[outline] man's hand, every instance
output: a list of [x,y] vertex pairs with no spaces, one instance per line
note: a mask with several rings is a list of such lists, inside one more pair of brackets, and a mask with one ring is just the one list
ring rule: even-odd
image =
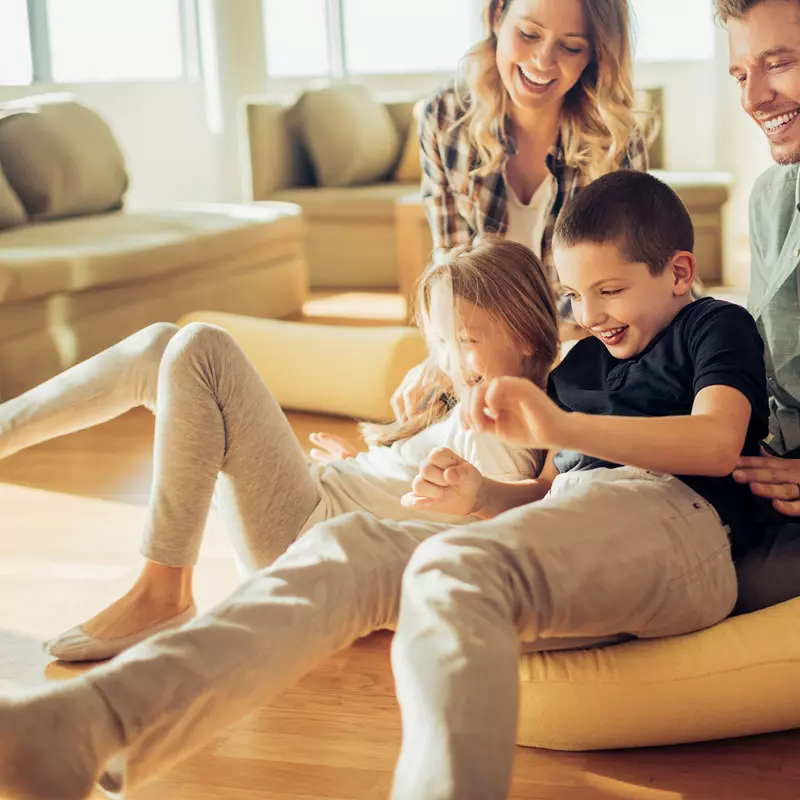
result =
[[739,462],[732,476],[739,483],[749,483],[753,494],[770,499],[775,509],[788,516],[800,517],[800,459],[783,459],[764,455],[760,457],[743,457]]
[[412,509],[459,516],[467,516],[477,513],[481,505],[485,479],[477,468],[447,448],[436,448],[422,464],[417,475],[412,482],[412,491],[401,498],[402,505]]
[[505,377],[492,380],[487,386],[480,384],[469,391],[460,405],[462,420],[467,428],[490,433],[512,444],[530,448],[553,449],[558,448],[567,425],[569,415],[558,407],[542,390],[526,379],[520,378]]
[[321,462],[329,462],[343,460],[354,457],[358,451],[357,447],[352,444],[345,439],[334,434],[324,433],[312,433],[308,438],[315,447],[311,450],[309,455],[313,460]]

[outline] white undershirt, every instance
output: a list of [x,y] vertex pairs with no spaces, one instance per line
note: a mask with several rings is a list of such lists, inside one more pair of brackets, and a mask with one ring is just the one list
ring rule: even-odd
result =
[[556,180],[552,173],[548,173],[531,198],[530,203],[526,205],[521,202],[506,175],[505,180],[507,192],[507,227],[506,238],[527,246],[531,248],[539,259],[542,255],[542,242],[546,225],[554,204],[556,196]]

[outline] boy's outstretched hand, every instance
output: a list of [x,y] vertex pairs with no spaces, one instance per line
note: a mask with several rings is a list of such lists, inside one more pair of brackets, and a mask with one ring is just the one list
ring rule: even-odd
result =
[[467,428],[492,434],[512,444],[531,448],[554,449],[560,446],[561,435],[567,424],[569,415],[558,407],[542,390],[527,379],[513,377],[495,378],[486,385],[480,384],[470,389],[460,405],[462,420]]
[[408,508],[458,516],[468,516],[477,512],[482,502],[485,479],[477,468],[447,448],[436,448],[421,465],[417,475],[412,482],[412,491],[401,498],[402,505]]

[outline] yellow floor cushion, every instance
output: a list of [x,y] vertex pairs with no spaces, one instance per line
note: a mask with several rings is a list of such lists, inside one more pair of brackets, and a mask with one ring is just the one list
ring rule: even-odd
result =
[[557,750],[588,750],[650,746],[704,741],[800,728],[800,598],[770,608],[727,620],[710,629],[688,635],[658,640],[642,640],[591,650],[525,654],[520,658],[520,706],[518,744]]
[[200,311],[182,317],[178,323],[201,322],[215,324],[229,331],[253,364],[280,405],[286,409],[348,416],[362,420],[387,421],[393,418],[389,400],[408,370],[425,359],[428,353],[423,339],[417,329],[401,326],[371,327],[331,326],[255,318],[233,314]]

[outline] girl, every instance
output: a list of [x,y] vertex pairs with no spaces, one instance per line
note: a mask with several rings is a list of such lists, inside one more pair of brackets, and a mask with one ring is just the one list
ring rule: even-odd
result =
[[[242,555],[253,566],[276,559],[212,612],[140,644],[83,676],[27,698],[0,701],[0,796],[71,800],[88,797],[99,778],[104,789],[115,792],[163,769],[296,680],[323,659],[370,631],[396,624],[403,570],[419,542],[458,523],[459,491],[492,482],[478,470],[493,470],[496,480],[536,475],[542,455],[499,444],[493,437],[467,433],[456,407],[437,401],[429,415],[400,428],[367,431],[381,442],[367,454],[309,469],[280,410],[229,337],[217,328],[195,325],[178,332],[164,325],[137,335],[1,408],[6,453],[39,439],[97,422],[144,400],[156,409],[156,471],[146,552],[167,557],[195,552],[217,475],[222,510],[233,524]],[[557,314],[541,265],[526,246],[490,237],[457,251],[446,263],[429,268],[418,289],[421,323],[438,363],[452,377],[455,393],[502,375],[525,376],[542,387],[557,352]],[[346,514],[310,527],[310,520],[365,507],[417,520],[387,523],[376,536],[371,531],[372,514]],[[425,511],[433,481],[441,488],[439,520]],[[101,778],[104,765],[125,751],[124,776],[115,760]],[[157,392],[152,388],[154,363],[160,360]]]
[[[281,410],[231,337],[216,327],[195,324],[179,331],[174,325],[154,325],[33,390],[0,406],[0,457],[47,439],[105,421],[141,404],[156,412],[154,481],[142,551],[147,563],[129,593],[92,619],[49,642],[49,653],[64,660],[99,660],[114,655],[161,630],[180,626],[195,615],[191,581],[213,492],[232,537],[238,560],[250,574],[272,563],[302,533],[319,522],[353,511],[365,511],[383,519],[464,522],[469,518],[433,514],[408,500],[401,504],[422,461],[436,448],[448,448],[488,476],[514,481],[533,475],[540,466],[528,451],[503,445],[497,439],[468,434],[443,400],[400,426],[366,429],[370,452],[321,465],[309,464]],[[557,327],[553,302],[540,263],[526,247],[498,240],[459,250],[446,264],[430,269],[420,284],[421,323],[431,343],[431,351],[457,388],[486,374],[524,375],[541,384],[557,352]],[[445,344],[456,337],[460,358],[454,359]]]
[[[438,258],[480,233],[491,232],[528,245],[542,259],[551,283],[557,279],[552,257],[552,234],[557,214],[585,185],[603,174],[625,168],[647,171],[647,159],[643,136],[634,118],[629,13],[628,0],[487,0],[485,7],[486,38],[465,54],[458,84],[430,99],[420,125],[421,160],[423,167],[422,192],[432,233],[435,254]],[[393,408],[399,419],[406,419],[424,399],[447,385],[444,375],[430,362],[411,370],[392,399]],[[575,326],[567,324],[562,338],[576,338]],[[569,317],[569,303],[565,303],[561,316]]]

